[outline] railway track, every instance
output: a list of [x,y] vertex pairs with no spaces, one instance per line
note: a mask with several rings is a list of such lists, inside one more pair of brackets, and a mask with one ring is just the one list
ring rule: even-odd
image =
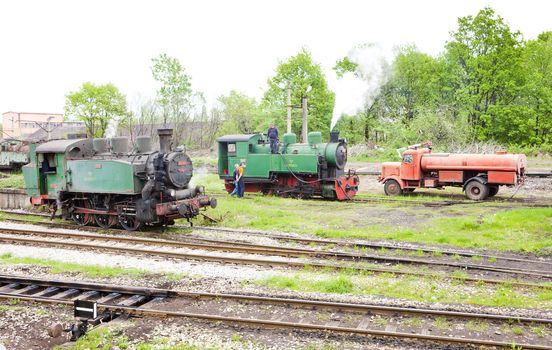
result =
[[[295,331],[313,331],[370,336],[380,336],[443,342],[453,344],[483,345],[510,348],[513,343],[526,349],[549,349],[552,344],[550,339],[540,339],[530,332],[532,327],[551,328],[552,319],[546,318],[523,317],[507,314],[469,313],[443,310],[334,302],[302,299],[233,294],[192,292],[91,283],[48,280],[18,276],[0,275],[0,298],[56,304],[73,304],[75,300],[96,301],[98,308],[98,317],[91,324],[108,321],[122,314],[145,317],[182,317],[207,321],[246,325],[265,328],[291,329]],[[491,330],[503,328],[513,323],[527,331],[523,337],[514,335],[508,337],[497,335]],[[461,326],[471,322],[486,322],[489,331],[471,333]],[[450,329],[437,329],[436,322],[449,325]],[[454,335],[453,329],[460,332]],[[416,320],[415,326],[411,320]]]
[[[398,275],[406,275],[436,278],[448,278],[459,279],[466,282],[496,284],[508,283],[516,286],[552,288],[552,285],[493,278],[482,277],[446,275],[442,273],[414,271],[402,269],[383,267],[367,266],[360,264],[338,264],[331,262],[300,259],[307,257],[334,256],[340,254],[349,258],[358,258],[363,256],[353,254],[325,252],[313,250],[255,245],[246,246],[216,243],[218,244],[154,239],[137,237],[109,235],[103,234],[58,232],[52,231],[6,228],[0,228],[0,242],[16,243],[90,250],[91,249],[120,253],[150,255],[176,259],[193,260],[221,263],[269,266],[275,266],[287,268],[301,268],[309,267],[324,270],[341,270],[376,273],[390,273]],[[518,275],[528,275],[546,281],[552,279],[552,275],[544,271],[527,271],[489,266],[482,266],[474,269],[496,272],[510,277]],[[197,249],[204,251],[222,251],[232,253],[242,253],[238,255],[215,255],[204,252],[196,252]],[[410,263],[418,263],[419,259],[409,259]],[[275,259],[273,255],[281,256],[286,258]],[[465,268],[461,264],[455,267]],[[241,254],[251,254],[246,257]],[[295,257],[294,261],[288,257]],[[430,264],[421,260],[425,264]]]
[[[416,258],[341,251],[314,249],[306,245],[314,243],[335,245],[348,246],[366,248],[366,246],[356,242],[352,243],[332,240],[302,238],[247,231],[247,234],[258,234],[278,240],[288,240],[305,244],[304,248],[257,244],[234,240],[205,238],[198,235],[183,235],[184,241],[178,240],[152,239],[133,236],[109,235],[103,230],[101,235],[81,233],[77,235],[70,233],[15,229],[5,229],[0,232],[22,235],[43,236],[53,238],[97,240],[140,245],[142,248],[120,247],[119,251],[149,254],[148,249],[143,249],[144,245],[155,245],[176,248],[199,249],[209,251],[218,251],[234,253],[302,258],[323,259],[327,261],[345,260],[355,262],[368,262],[388,264],[399,264],[422,265],[434,267],[460,269],[464,271],[477,271],[487,273],[496,273],[492,279],[477,277],[472,282],[487,280],[491,283],[497,283],[496,277],[517,277],[521,276],[534,278],[541,281],[547,281],[552,279],[551,269],[552,262],[526,259],[467,254],[463,255],[474,257],[508,261],[512,264],[522,262],[530,265],[534,268],[523,268],[499,265],[434,259],[430,257]],[[262,259],[204,256],[199,254],[166,252],[155,250],[160,255],[173,258],[194,259],[230,263],[299,267],[309,266],[320,268],[367,270],[374,272],[390,272],[400,274],[411,274],[406,272],[394,269],[360,266],[347,266],[309,261],[290,261],[284,262],[272,259]],[[0,237],[0,240],[7,240],[37,244],[55,244],[63,246],[62,242],[45,241],[34,239],[10,237]],[[427,250],[432,254],[453,255],[461,256],[462,252],[455,251]],[[75,229],[75,225],[67,224],[41,223],[44,225]],[[200,227],[204,230],[212,230],[226,232],[241,232],[237,230],[207,227]],[[72,242],[67,246],[78,247],[94,247],[89,243],[82,244]],[[87,226],[77,228],[95,231],[99,229]],[[373,245],[370,248],[389,248],[389,246]],[[113,247],[108,247],[104,245],[97,248],[113,250]],[[421,249],[409,247],[418,253]],[[404,246],[392,248],[404,250]],[[119,233],[123,230],[110,230]]]
[[[552,267],[552,261],[536,260],[532,260],[528,258],[521,258],[496,254],[475,253],[458,249],[444,249],[430,248],[413,244],[397,244],[359,240],[342,240],[321,238],[299,237],[278,233],[274,233],[266,231],[207,226],[194,226],[193,229],[225,233],[234,233],[260,236],[278,241],[282,241],[306,246],[319,245],[331,248],[350,248],[364,250],[372,250],[379,251],[383,250],[390,251],[398,250],[417,254],[422,253],[434,256],[456,256],[474,259],[483,259],[535,265],[542,265],[545,269],[547,275]],[[74,224],[66,223],[55,223],[48,221],[34,223],[52,227],[83,230],[95,232],[99,231],[104,232],[108,230],[92,226],[78,226]],[[207,242],[254,247],[258,245],[230,239],[226,240],[216,239],[208,239],[195,235],[194,239]],[[9,214],[26,216],[27,215],[49,218],[50,215],[39,213],[31,213],[6,210],[0,210],[0,212]],[[5,219],[16,222],[31,223],[27,220],[21,219],[9,218]],[[113,228],[108,232],[118,233],[127,231]],[[173,227],[180,227],[184,229],[190,229],[190,226],[176,225]],[[385,257],[377,256],[375,258],[385,259]],[[329,250],[327,254],[333,254]]]

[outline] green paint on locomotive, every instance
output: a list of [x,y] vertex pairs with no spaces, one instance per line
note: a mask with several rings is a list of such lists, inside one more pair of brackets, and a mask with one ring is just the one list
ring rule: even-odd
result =
[[24,177],[26,192],[31,197],[39,196],[40,194],[38,182],[39,176],[39,171],[36,165],[36,161],[37,159],[35,151],[36,149],[36,144],[29,144],[29,163],[22,167]]
[[244,177],[269,179],[271,173],[289,173],[317,175],[318,171],[319,160],[323,158],[331,165],[336,165],[336,153],[340,143],[322,143],[321,132],[309,132],[308,137],[308,143],[296,143],[296,134],[285,134],[281,143],[278,154],[271,154],[269,142],[263,134],[233,135],[224,136],[218,139],[218,172],[221,179],[231,178],[235,164],[245,160],[246,165]]
[[58,192],[89,193],[134,194],[140,193],[144,183],[135,176],[135,168],[133,162],[128,160],[112,159],[89,159],[92,152],[91,140],[57,140],[38,146],[30,144],[30,163],[23,167],[24,176],[27,192],[30,197],[45,196],[49,199],[55,199]]
[[[108,193],[127,194],[139,194],[143,186],[140,180],[134,176],[134,169],[133,164],[127,161],[119,160],[67,160],[67,169],[68,190],[72,192]],[[72,174],[79,174],[79,176],[72,176]]]

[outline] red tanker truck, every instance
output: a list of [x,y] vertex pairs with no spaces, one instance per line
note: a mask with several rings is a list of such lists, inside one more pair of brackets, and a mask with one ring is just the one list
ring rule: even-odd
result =
[[402,162],[386,162],[382,164],[382,170],[378,181],[384,184],[384,190],[387,195],[399,195],[411,192],[418,188],[441,188],[445,186],[461,186],[467,197],[473,200],[483,200],[497,194],[500,185],[512,186],[522,184],[525,176],[526,162],[526,156],[522,154],[508,154],[504,152],[498,152],[494,154],[463,154],[431,153],[431,143],[411,146],[402,153]]

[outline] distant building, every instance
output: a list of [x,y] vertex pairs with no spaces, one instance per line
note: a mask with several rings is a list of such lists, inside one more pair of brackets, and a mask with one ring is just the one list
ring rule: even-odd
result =
[[61,127],[70,126],[83,126],[83,122],[64,122],[63,114],[55,113],[41,113],[19,112],[14,112],[10,111],[2,114],[3,133],[2,138],[24,138],[40,130],[44,131],[46,135]]

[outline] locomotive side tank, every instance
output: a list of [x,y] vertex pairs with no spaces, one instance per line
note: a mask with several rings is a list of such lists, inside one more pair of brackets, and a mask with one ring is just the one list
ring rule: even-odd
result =
[[227,191],[231,192],[234,188],[232,173],[235,165],[243,161],[246,165],[244,174],[245,186],[245,192],[259,192],[281,196],[302,197],[310,197],[317,196],[329,199],[346,200],[354,197],[358,189],[358,177],[353,174],[346,174],[344,170],[347,160],[347,149],[345,140],[339,138],[338,133],[333,133],[329,143],[322,142],[321,132],[309,132],[306,143],[297,143],[297,135],[290,133],[284,135],[277,154],[272,154],[268,140],[263,134],[235,135],[227,135],[217,139],[219,152],[218,169],[220,178],[224,180]]
[[118,223],[127,230],[135,230],[144,225],[163,225],[172,224],[176,218],[185,218],[189,220],[199,214],[199,209],[207,206],[216,207],[216,200],[205,195],[203,186],[191,187],[190,183],[193,173],[192,161],[183,149],[170,150],[172,129],[159,129],[160,151],[151,150],[150,138],[142,137],[137,138],[135,149],[130,152],[127,138],[98,139],[58,140],[31,147],[30,158],[31,162],[23,168],[26,186],[33,205],[49,205],[54,211],[61,208],[64,219],[72,218],[79,226],[93,222],[102,227],[111,227]]
[[522,154],[508,154],[502,151],[495,154],[462,154],[432,153],[430,146],[422,148],[412,147],[403,153],[401,162],[386,162],[382,164],[382,173],[379,180],[383,184],[386,195],[398,195],[411,192],[417,188],[441,188],[445,186],[461,186],[468,198],[475,200],[482,200],[497,194],[500,185],[514,186],[523,183],[525,177],[526,157]]

